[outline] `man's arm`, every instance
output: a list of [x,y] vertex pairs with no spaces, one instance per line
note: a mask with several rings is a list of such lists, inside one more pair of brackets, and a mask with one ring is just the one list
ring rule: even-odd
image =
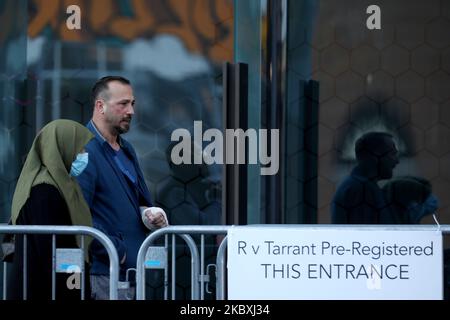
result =
[[[82,190],[85,199],[90,209],[91,209],[91,215],[94,201],[93,200],[95,196],[95,189],[97,177],[97,172],[95,164],[92,157],[90,157],[89,163],[83,172],[78,176],[77,175],[77,180]],[[96,224],[94,219],[94,223],[93,227],[99,230],[107,235],[113,243],[119,255],[120,263],[122,263],[125,261],[126,253],[126,249],[122,239],[121,235],[113,235],[105,231],[101,226]],[[96,253],[94,254],[101,259],[108,260],[108,255],[106,250],[103,245],[101,245],[99,241],[94,239],[91,245],[91,250]]]

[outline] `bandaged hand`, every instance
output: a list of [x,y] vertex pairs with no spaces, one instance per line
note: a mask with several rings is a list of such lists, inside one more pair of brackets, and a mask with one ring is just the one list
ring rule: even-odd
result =
[[156,207],[140,207],[141,211],[141,217],[144,224],[149,230],[153,231],[160,228],[165,227],[169,225],[166,213],[165,212],[162,208]]

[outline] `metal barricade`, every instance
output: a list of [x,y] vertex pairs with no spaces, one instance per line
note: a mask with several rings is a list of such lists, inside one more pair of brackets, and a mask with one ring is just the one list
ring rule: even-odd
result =
[[[170,226],[165,228],[159,229],[150,234],[143,242],[138,252],[136,268],[136,296],[137,300],[145,300],[145,270],[146,258],[149,247],[153,244],[155,240],[164,235],[172,234],[172,299],[175,299],[175,249],[175,235],[179,235],[187,244],[191,253],[191,294],[192,300],[204,299],[205,287],[204,289],[205,282],[208,277],[205,273],[204,266],[204,234],[213,235],[226,234],[230,226]],[[190,235],[201,234],[200,255],[194,241]]]
[[[117,300],[118,296],[119,265],[118,254],[111,240],[105,234],[98,230],[90,227],[80,226],[48,226],[0,225],[0,234],[24,234],[24,251],[23,276],[24,300],[26,300],[27,288],[27,246],[26,235],[31,234],[52,235],[52,300],[55,300],[55,277],[56,272],[66,272],[71,271],[71,266],[76,265],[76,261],[82,261],[80,268],[83,273],[84,269],[84,236],[90,236],[98,240],[105,248],[108,254],[110,262],[110,300]],[[56,235],[82,235],[81,249],[56,249]],[[6,299],[6,262],[4,262],[3,293],[3,299]],[[84,281],[81,281],[81,299],[84,299]]]

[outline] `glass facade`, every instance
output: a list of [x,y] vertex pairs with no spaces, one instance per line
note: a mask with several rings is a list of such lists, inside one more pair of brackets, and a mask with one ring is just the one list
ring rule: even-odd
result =
[[[337,187],[356,164],[354,145],[357,138],[369,131],[384,131],[393,135],[399,151],[399,163],[395,169],[394,176],[418,176],[427,179],[432,185],[433,191],[440,200],[437,216],[441,224],[450,222],[448,196],[449,189],[447,173],[448,146],[448,67],[448,6],[446,1],[382,1],[377,3],[380,9],[380,29],[369,29],[368,23],[372,14],[365,12],[371,3],[367,1],[306,1],[289,1],[286,76],[287,81],[285,131],[285,167],[284,218],[286,223],[331,223],[330,206]],[[423,218],[422,223],[435,224],[431,215]],[[312,87],[304,86],[311,81]]]
[[[450,6],[447,1],[378,1],[381,17],[381,29],[368,29],[367,22],[372,14],[364,14],[371,3],[367,1],[357,1],[347,0],[338,2],[323,0],[318,3],[314,20],[306,31],[306,41],[299,45],[311,59],[310,67],[303,76],[318,81],[320,85],[319,104],[319,131],[318,150],[319,160],[318,183],[318,223],[330,223],[330,203],[338,184],[355,164],[354,141],[364,132],[377,130],[391,133],[394,137],[400,153],[399,163],[395,169],[394,176],[405,175],[420,176],[430,181],[440,203],[437,215],[440,223],[450,223],[448,195],[450,188],[448,177],[449,137],[448,121],[449,93],[448,52],[450,43],[448,30]],[[432,216],[425,217],[423,223],[434,223]]]
[[[11,19],[1,19],[10,34],[3,37],[6,44],[1,51],[3,74],[2,140],[6,141],[2,146],[1,166],[2,178],[2,218],[7,219],[14,182],[20,171],[20,161],[12,161],[17,155],[17,146],[24,146],[22,158],[33,139],[21,140],[25,129],[33,134],[53,119],[66,118],[85,123],[91,118],[92,107],[89,103],[90,88],[99,77],[111,74],[119,74],[131,79],[137,102],[136,112],[130,132],[125,136],[135,147],[148,185],[156,203],[168,209],[171,221],[175,224],[220,224],[220,197],[214,189],[220,188],[221,167],[217,165],[182,168],[169,165],[167,154],[171,141],[171,133],[178,128],[187,128],[193,134],[194,121],[202,121],[203,131],[211,127],[221,129],[222,90],[221,65],[223,61],[231,61],[233,57],[233,5],[231,1],[196,1],[192,9],[186,1],[104,1],[98,2],[72,1],[81,8],[81,30],[69,30],[66,25],[68,17],[64,1],[3,1],[2,15]],[[25,115],[30,119],[26,128],[17,128]],[[19,135],[16,146],[10,139],[11,134]],[[19,15],[24,21],[15,19]]]
[[[2,104],[0,111],[0,217],[3,223],[9,219],[12,196],[23,163],[36,133],[52,119],[67,118],[86,124],[92,116],[92,106],[89,101],[91,88],[97,79],[106,75],[122,75],[131,81],[136,99],[136,108],[130,131],[124,137],[134,146],[155,206],[164,208],[172,225],[208,225],[221,223],[221,183],[222,169],[220,165],[175,165],[170,163],[171,133],[178,128],[188,129],[194,141],[194,121],[201,121],[203,132],[209,128],[222,129],[222,62],[233,60],[234,26],[233,0],[209,1],[160,1],[156,0],[144,1],[70,1],[81,9],[81,29],[70,30],[67,24],[71,14],[66,12],[68,2],[56,0],[44,1],[22,0],[18,1],[0,1],[1,33],[0,65]],[[178,275],[177,295],[183,296],[189,292],[189,285],[184,285],[184,277]],[[182,249],[177,260],[189,266],[188,257]],[[161,283],[153,283],[156,291],[148,296],[159,294]],[[193,148],[197,153],[204,145]]]
[[[235,32],[234,61],[244,63],[249,65],[248,94],[248,127],[258,130],[262,127],[262,105],[265,101],[264,92],[264,83],[263,73],[265,69],[264,62],[266,61],[265,46],[266,37],[263,33],[265,26],[264,24],[267,18],[267,1],[254,0],[246,1],[235,0],[234,4],[235,8]],[[264,212],[264,198],[263,180],[260,174],[260,164],[250,164],[247,166],[248,178],[248,184],[247,220],[248,224],[261,223],[265,223]]]
[[[0,94],[1,98],[0,119],[0,215],[2,222],[9,220],[12,197],[17,179],[21,169],[21,164],[28,151],[30,140],[34,134],[32,130],[32,116],[25,112],[29,107],[30,102],[27,98],[28,82],[26,62],[26,45],[27,41],[26,30],[26,10],[27,4],[25,0],[20,1],[0,1],[0,48]],[[24,13],[18,16],[16,12]]]
[[[121,75],[130,79],[136,99],[136,111],[130,131],[125,136],[135,148],[154,202],[165,209],[172,225],[207,225],[223,223],[221,189],[223,165],[175,165],[170,161],[171,135],[178,128],[188,129],[194,141],[194,121],[201,121],[203,132],[212,127],[223,131],[223,90],[222,63],[248,63],[248,129],[280,129],[280,169],[276,176],[261,176],[261,164],[247,164],[247,224],[282,223],[331,223],[330,206],[338,186],[356,164],[354,145],[357,138],[369,131],[384,131],[394,135],[400,158],[393,176],[408,175],[419,176],[428,180],[439,200],[438,219],[441,224],[450,224],[450,9],[450,2],[442,0],[378,0],[380,29],[369,29],[371,14],[366,11],[372,3],[367,0],[122,0],[69,1],[81,8],[81,30],[69,30],[68,25],[67,0],[0,0],[0,221],[7,222],[16,181],[34,136],[45,124],[54,119],[65,118],[85,123],[91,118],[90,89],[97,79],[106,75]],[[182,276],[177,288],[181,294],[188,295],[189,286]],[[182,249],[176,256],[187,267],[191,261]],[[192,142],[194,152],[202,152],[206,145]],[[161,285],[157,283],[154,297],[160,295]],[[421,223],[435,223],[429,215]]]

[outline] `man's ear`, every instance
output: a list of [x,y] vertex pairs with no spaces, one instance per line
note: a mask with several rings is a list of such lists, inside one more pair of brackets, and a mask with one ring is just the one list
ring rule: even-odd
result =
[[105,108],[104,101],[100,99],[99,99],[95,101],[95,108],[98,113],[103,114],[104,114]]

